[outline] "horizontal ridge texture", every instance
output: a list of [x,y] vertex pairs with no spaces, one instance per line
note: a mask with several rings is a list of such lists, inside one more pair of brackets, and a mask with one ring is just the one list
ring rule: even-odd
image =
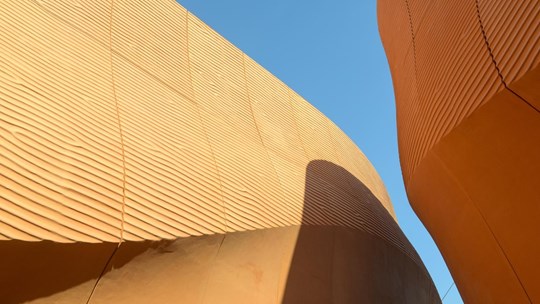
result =
[[457,1],[410,0],[378,0],[378,15],[379,29],[391,70],[396,102],[400,162],[410,203],[440,248],[465,301],[474,303],[495,302],[532,303],[539,299],[537,258],[539,247],[536,242],[540,215],[538,204],[538,169],[540,94],[540,1],[475,0]]
[[[392,21],[404,28],[406,13],[409,24],[409,33],[401,37],[394,38],[385,27],[385,21],[391,17],[385,12],[385,19],[380,22],[381,32],[391,66],[397,103],[400,154],[405,182],[408,182],[415,169],[430,149],[443,137],[479,107],[504,88],[491,58],[482,33],[475,2],[467,1],[463,3],[434,1],[407,0],[402,4],[391,5],[393,9],[402,11],[399,19]],[[379,11],[388,6],[387,1],[379,1]],[[403,41],[399,47],[392,39]]]
[[529,71],[535,69],[540,63],[540,1],[510,1],[498,0],[496,1],[478,0],[480,18],[489,44],[495,60],[505,82],[509,84],[519,79]]
[[74,4],[68,1],[3,1],[0,5],[0,108],[0,180],[0,238],[31,241],[46,240],[61,242],[107,242],[155,240],[297,225],[331,225],[362,229],[396,246],[421,266],[418,257],[397,225],[389,197],[380,178],[365,156],[341,130],[300,96],[202,22],[172,1],[164,0],[156,2],[113,1],[112,6],[99,1]]
[[120,234],[122,171],[121,148],[111,84],[111,71],[108,49],[78,31],[71,28],[31,1],[3,1],[0,5],[0,38],[2,45],[0,53],[0,147],[2,151],[0,158],[0,217],[3,227],[0,233],[9,239],[37,240],[46,239],[61,242],[77,241],[94,242],[101,241],[118,242]]

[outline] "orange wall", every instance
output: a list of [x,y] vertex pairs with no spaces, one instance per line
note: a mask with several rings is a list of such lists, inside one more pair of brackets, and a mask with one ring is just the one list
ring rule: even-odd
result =
[[[44,239],[62,242],[84,241],[89,242],[172,238],[300,224],[305,169],[311,160],[322,159],[339,164],[368,186],[394,217],[392,206],[381,180],[365,156],[341,130],[301,97],[199,20],[173,1],[163,0],[156,4],[133,4],[129,1],[115,1],[111,14],[111,3],[103,2],[72,7],[52,1],[20,3],[13,1],[2,2],[2,99],[2,140],[4,176],[2,203],[7,206],[0,211],[6,225],[0,238],[32,241]],[[346,189],[348,182],[335,180],[336,185]],[[26,207],[20,209],[15,202],[24,202]]]
[[0,297],[5,304],[25,301],[79,303],[91,299],[93,303],[146,303],[157,301],[256,303],[293,302],[307,296],[322,302],[380,301],[437,302],[439,297],[419,257],[397,225],[391,202],[380,178],[366,157],[336,125],[275,77],[173,1],[0,1],[0,252]]
[[540,78],[540,3],[536,1],[438,1],[416,0],[393,1],[378,0],[379,28],[392,73],[396,100],[400,156],[404,179],[411,204],[439,246],[465,301],[473,303],[524,303],[540,301],[540,264],[537,258],[540,254],[540,193],[537,188],[540,183],[540,96],[538,89]]

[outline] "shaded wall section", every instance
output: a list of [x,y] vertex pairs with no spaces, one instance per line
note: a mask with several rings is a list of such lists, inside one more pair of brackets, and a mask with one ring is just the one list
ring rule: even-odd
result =
[[[85,303],[88,298],[91,303],[164,303],[172,301],[182,303],[439,303],[438,294],[425,268],[391,216],[365,185],[340,166],[327,161],[315,160],[308,164],[305,174],[304,208],[301,225],[161,241],[125,242],[116,250],[110,261],[104,261],[116,248],[116,244],[108,243],[91,244],[78,242],[69,244],[46,241],[38,242],[2,241],[3,257],[0,268],[11,276],[0,283],[5,287],[0,295],[9,303],[19,303],[31,300],[35,303]],[[335,177],[349,180],[353,190],[345,190],[331,182]],[[309,224],[318,218],[334,218],[336,225],[317,225]],[[339,208],[347,208],[348,212],[335,212]],[[84,264],[79,260],[84,256]]]
[[[186,302],[218,302],[218,298],[230,298],[230,302],[275,302],[286,285],[293,252],[305,226],[336,227],[362,235],[352,253],[371,244],[385,252],[380,262],[388,261],[388,256],[399,255],[404,267],[397,277],[416,282],[410,298],[437,302],[430,279],[416,253],[397,226],[392,206],[382,181],[366,157],[344,133],[304,99],[174,1],[162,0],[149,3],[120,0],[87,2],[31,1],[1,1],[0,6],[0,178],[0,247],[5,248],[0,265],[0,295],[3,302],[121,302],[120,294],[132,304],[152,295],[166,302],[192,295]],[[305,176],[325,180],[324,193],[310,197]],[[247,283],[248,274],[228,275],[247,268],[266,285]],[[388,289],[392,300],[413,286],[397,284]],[[260,278],[258,268],[249,268],[250,253],[255,255],[254,266],[267,269],[265,279]],[[395,274],[390,266],[374,268],[383,276]],[[379,259],[374,252],[367,252],[365,262]],[[366,278],[368,284],[382,288],[382,283]],[[335,290],[336,296],[344,296],[353,290]],[[127,297],[122,290],[132,290],[138,297]],[[310,165],[316,160],[334,165]],[[158,279],[158,272],[175,270]],[[322,228],[307,234],[316,236]],[[26,282],[24,292],[18,283]]]
[[[282,303],[439,303],[438,294],[425,268],[415,252],[410,251],[411,246],[391,216],[369,189],[345,169],[330,162],[321,160],[316,160],[309,163],[306,170],[303,218],[303,224],[299,230],[288,274]],[[315,217],[334,218],[343,224],[336,225],[307,225]],[[351,189],[347,190],[334,183],[334,179],[348,179]]]
[[439,246],[464,300],[473,303],[505,302],[524,303],[540,301],[540,265],[536,257],[540,254],[540,197],[537,189],[540,182],[540,114],[538,86],[540,72],[540,3],[536,1],[493,1],[471,0],[458,2],[418,0],[392,1],[378,0],[379,29],[391,69],[396,99],[400,159],[405,183],[411,204]]

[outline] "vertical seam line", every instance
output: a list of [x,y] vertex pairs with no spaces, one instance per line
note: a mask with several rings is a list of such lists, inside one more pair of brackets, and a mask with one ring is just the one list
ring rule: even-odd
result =
[[124,226],[126,182],[126,167],[124,145],[123,130],[120,117],[120,111],[118,101],[116,94],[116,86],[114,72],[114,67],[112,47],[112,32],[114,0],[111,0],[111,4],[109,26],[109,48],[111,72],[111,81],[113,97],[115,102],[115,106],[117,117],[119,130],[121,150],[122,166],[122,190],[121,223],[120,238],[118,243],[109,257],[98,277],[94,285],[86,302],[86,304],[90,303],[94,293],[101,279],[106,272],[112,262],[113,258],[117,252],[123,241]]
[[86,304],[88,304],[90,301],[96,289],[98,284],[103,276],[106,272],[114,257],[119,248],[119,246],[115,247],[112,253],[109,257],[96,281],[86,302]]
[[509,88],[508,87],[500,70],[489,43],[481,17],[480,13],[479,0],[475,0],[476,10],[478,20],[481,32],[483,38],[492,62],[501,81],[505,88]]
[[242,64],[244,80],[246,88],[246,93],[248,98],[248,102],[250,107],[250,110],[255,127],[259,136],[260,141],[263,146],[266,149],[264,142],[262,138],[262,135],[260,131],[254,114],[251,96],[248,83],[247,75],[245,58],[246,54],[242,54]]
[[120,112],[120,108],[116,92],[116,84],[114,68],[112,37],[113,30],[112,28],[113,24],[113,20],[114,0],[111,0],[111,8],[109,24],[109,47],[111,71],[112,85],[112,89],[113,97],[115,102],[115,106],[120,136],[121,151],[122,165],[122,196],[121,223],[120,240],[117,247],[124,241],[124,233],[125,211],[126,189],[126,168],[125,149],[123,129],[122,125]]
[[[267,158],[271,165],[277,180],[281,194],[285,197],[287,192],[284,187],[280,177],[275,166],[274,162],[270,156],[268,149],[265,144],[262,137],[259,127],[254,114],[252,100],[250,92],[246,68],[246,62],[245,60],[246,54],[242,54],[242,61],[243,73],[247,96],[251,114],[254,123],[262,146],[265,151]],[[287,89],[287,95],[289,99],[289,92]],[[293,113],[293,121],[294,119],[294,112]],[[291,111],[294,111],[292,108]],[[275,218],[272,220],[276,220]],[[305,149],[304,152],[305,154]]]
[[505,89],[509,90],[512,94],[516,96],[534,110],[540,114],[540,109],[537,108],[532,104],[524,98],[518,94],[508,86],[504,78],[497,62],[494,55],[485,30],[482,20],[480,10],[479,0],[475,0],[477,15],[480,27],[484,41],[491,59],[493,64],[502,83]]
[[291,90],[293,89],[287,88],[287,93],[292,114],[293,114],[293,122],[299,138],[301,146],[305,156],[309,162],[310,158],[305,147],[300,130],[298,126],[297,117],[296,118],[296,113],[293,102],[293,98],[291,95]]
[[206,140],[210,149],[211,154],[215,170],[217,174],[220,193],[224,213],[223,217],[225,228],[224,234],[226,234],[230,229],[227,218],[227,210],[223,188],[222,183],[221,173],[215,155],[214,149],[210,140],[201,112],[200,106],[195,100],[195,91],[193,85],[193,80],[191,70],[192,65],[190,55],[189,36],[189,18],[190,12],[186,10],[186,43],[188,66],[188,72],[190,80],[192,95],[190,100],[192,100],[195,106]]
[[418,81],[417,70],[416,47],[414,29],[412,17],[412,15],[409,4],[408,0],[405,0],[406,8],[408,16],[409,22],[409,27],[411,35],[411,39],[413,50],[414,71],[415,75],[415,80],[416,82],[415,85],[416,90],[417,88]]
[[[513,91],[509,89],[499,68],[491,47],[481,18],[479,0],[475,0],[477,16],[480,28],[486,47],[488,51],[493,64],[502,83],[504,87],[516,95]],[[478,206],[469,198],[469,199],[473,204],[482,218],[482,219],[488,228],[494,239],[497,244],[501,250],[505,258],[516,278],[518,282],[522,288],[529,301],[529,302],[533,303],[526,289],[516,271],[505,251],[483,215]],[[521,100],[525,101],[528,105],[532,107],[528,102],[521,98]]]
[[[414,89],[419,101],[420,97],[418,87],[418,80],[416,48],[414,29],[411,10],[410,11],[410,6],[408,0],[404,0],[406,7],[408,17],[409,21],[409,28],[411,37],[411,41],[413,50],[413,58],[414,74],[415,82]],[[409,173],[405,181],[405,175],[404,178],[404,184],[407,185],[410,181],[415,171],[419,164],[414,165],[414,159],[416,158],[415,154],[410,154],[413,152],[409,150],[410,159],[408,161],[412,162]],[[415,147],[421,143],[416,142]],[[422,152],[417,152],[420,153]]]
[[279,176],[272,160],[269,154],[268,149],[265,144],[263,140],[262,135],[260,131],[256,120],[255,117],[253,109],[252,101],[249,88],[247,76],[245,58],[246,54],[242,54],[242,63],[244,76],[244,80],[246,85],[246,91],[250,108],[251,115],[257,131],[261,144],[264,149],[268,159],[272,166],[274,173],[275,174],[281,189],[281,190],[283,194],[284,189],[282,189],[282,185]]
[[[219,256],[222,247],[224,243],[224,241],[227,235],[223,234],[217,250],[215,255],[211,262],[210,268],[211,270],[215,269],[215,265]],[[206,277],[206,278],[203,289],[202,295],[202,299],[199,303],[206,303],[205,298],[206,298],[209,282],[211,279],[213,275],[212,271],[209,271]]]
[[[324,126],[330,138],[331,142],[332,150],[334,153],[338,162],[340,163],[342,167],[346,166],[345,162],[340,156],[336,147],[336,143],[337,141],[332,134],[331,129],[331,125],[329,124],[333,123],[334,125],[336,124],[329,119],[327,119],[324,124]],[[344,133],[344,131],[336,125],[340,130]]]
[[434,155],[440,163],[443,168],[464,193],[468,200],[480,216],[484,224],[488,230],[491,235],[497,246],[500,250],[513,273],[524,292],[530,303],[533,303],[530,297],[520,279],[512,264],[509,259],[505,251],[501,245],[495,234],[488,223],[484,215],[473,199],[471,198],[466,190],[459,181],[459,180],[446,165],[444,161],[440,157],[436,151]]

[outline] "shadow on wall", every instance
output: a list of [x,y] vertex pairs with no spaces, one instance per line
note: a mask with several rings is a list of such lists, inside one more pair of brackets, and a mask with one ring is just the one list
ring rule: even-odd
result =
[[[97,244],[81,243],[58,243],[50,241],[28,242],[18,240],[0,241],[0,298],[2,303],[20,303],[51,295],[98,277],[101,271],[117,245],[113,243],[101,243]],[[89,283],[88,289],[88,296],[92,288]]]
[[382,204],[365,185],[345,169],[333,163],[322,160],[311,161],[306,170],[305,198],[302,221],[283,297],[283,303],[440,303],[439,297],[429,275],[410,244],[395,221]]
[[150,248],[157,248],[167,241],[157,242],[137,242],[123,243],[124,253],[120,259],[116,254],[114,264],[104,271],[105,266],[117,247],[117,243],[58,243],[50,241],[28,242],[16,240],[0,241],[0,302],[5,304],[26,302],[56,294],[77,286],[79,287],[72,292],[66,294],[67,302],[85,303],[91,293],[97,279],[103,272],[107,272],[114,268],[120,268],[137,256]]
[[[2,303],[20,303],[61,293],[61,299],[67,303],[85,303],[91,294],[97,278],[113,269],[120,271],[114,284],[101,285],[98,289],[108,287],[115,291],[122,290],[129,294],[142,293],[149,297],[160,288],[161,279],[182,286],[179,282],[189,282],[193,285],[187,293],[177,289],[168,295],[172,298],[190,293],[209,300],[207,293],[214,293],[214,298],[233,303],[250,298],[240,293],[221,294],[225,291],[251,289],[267,283],[268,294],[255,289],[248,291],[257,298],[269,299],[276,296],[276,287],[284,303],[439,303],[438,296],[423,265],[404,253],[408,250],[416,254],[389,213],[366,186],[345,169],[328,161],[318,160],[309,163],[306,169],[304,205],[301,228],[280,228],[230,233],[225,237],[218,235],[157,242],[126,242],[115,252],[116,243],[89,244],[85,243],[61,244],[48,241],[28,242],[14,240],[0,242],[0,297]],[[293,254],[284,289],[278,278],[282,261],[279,257]],[[253,281],[241,266],[249,262],[261,273],[263,283]],[[201,270],[187,271],[188,265],[203,263]],[[203,254],[200,248],[212,248],[217,253]],[[151,289],[140,291],[133,283]],[[179,267],[160,267],[171,263]],[[114,253],[112,260],[104,271],[104,267]],[[144,257],[137,263],[133,258]],[[202,256],[209,257],[204,262]]]

